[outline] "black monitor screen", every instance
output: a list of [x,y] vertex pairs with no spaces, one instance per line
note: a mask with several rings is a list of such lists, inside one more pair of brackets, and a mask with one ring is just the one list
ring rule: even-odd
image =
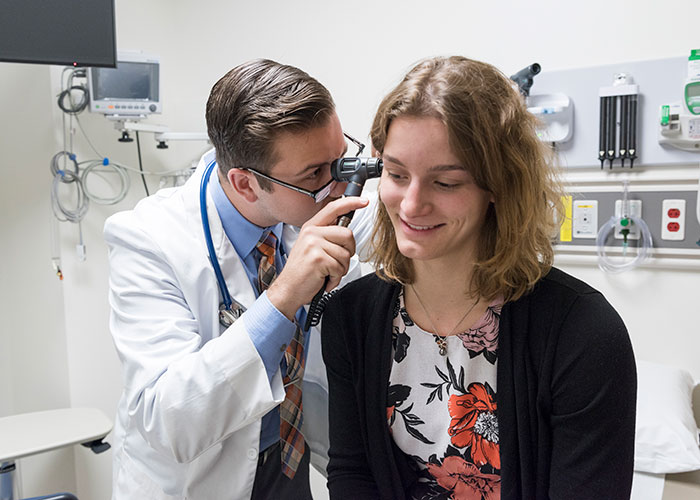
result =
[[114,0],[1,0],[0,5],[0,61],[64,65],[116,67],[116,58]]
[[102,69],[92,70],[93,80],[92,85],[93,99],[98,100],[110,99],[123,100],[148,100],[155,101],[159,100],[158,91],[158,65],[151,63],[125,62],[119,61],[117,69]]

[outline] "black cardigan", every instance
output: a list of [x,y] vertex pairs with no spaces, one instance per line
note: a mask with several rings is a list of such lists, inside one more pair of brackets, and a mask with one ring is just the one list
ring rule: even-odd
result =
[[[630,340],[622,320],[604,297],[590,286],[557,269],[553,269],[526,296],[503,306],[500,321],[497,372],[497,396],[501,466],[501,499],[629,499],[633,470],[636,393],[636,369]],[[391,339],[392,309],[401,287],[371,274],[344,287],[330,300],[323,318],[322,347],[329,380],[330,460],[327,470],[329,490],[333,499],[404,499],[417,477],[403,452],[393,443],[386,420],[387,393],[392,351]]]

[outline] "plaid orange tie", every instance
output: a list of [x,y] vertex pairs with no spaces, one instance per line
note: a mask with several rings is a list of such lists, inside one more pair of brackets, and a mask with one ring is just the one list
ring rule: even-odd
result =
[[[305,451],[305,444],[301,429],[303,419],[302,406],[302,392],[301,388],[305,362],[304,357],[304,335],[298,325],[295,334],[285,352],[285,358],[287,365],[287,371],[283,378],[285,390],[285,398],[280,407],[280,430],[282,471],[288,478],[293,478]],[[258,243],[257,248],[261,254],[258,270],[258,283],[260,294],[268,288],[276,276],[275,261],[276,237],[271,231],[265,239]]]

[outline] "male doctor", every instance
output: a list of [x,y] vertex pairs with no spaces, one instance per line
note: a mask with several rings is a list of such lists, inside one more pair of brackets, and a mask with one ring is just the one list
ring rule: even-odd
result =
[[[301,373],[323,373],[306,354],[319,350],[318,330],[303,331],[307,305],[329,275],[328,290],[338,285],[345,274],[359,274],[356,251],[371,233],[371,211],[362,197],[340,198],[346,186],[331,180],[330,163],[346,153],[346,142],[328,90],[302,70],[267,60],[255,60],[234,68],[216,83],[209,96],[206,112],[208,134],[215,149],[203,157],[194,175],[181,188],[165,189],[139,203],[134,209],[108,218],[104,232],[109,247],[111,330],[123,367],[124,389],[116,420],[114,440],[113,499],[311,499],[309,484],[309,443],[326,441],[311,434],[325,431],[325,409],[320,415],[306,398],[301,405]],[[350,228],[334,225],[338,216],[358,209]],[[304,414],[318,423],[300,428]],[[220,267],[222,286],[214,268]],[[227,308],[225,295],[232,297]]]

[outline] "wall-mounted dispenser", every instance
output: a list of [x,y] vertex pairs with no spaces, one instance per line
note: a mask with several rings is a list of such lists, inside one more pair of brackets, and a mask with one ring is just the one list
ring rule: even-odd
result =
[[570,98],[566,95],[562,93],[556,93],[552,94],[547,94],[531,95],[527,97],[527,108],[529,112],[535,115],[539,118],[541,125],[537,130],[538,137],[544,142],[559,143],[568,141],[572,137],[573,131],[573,104]]
[[663,145],[667,145],[687,151],[700,151],[700,48],[692,51],[688,60],[688,73],[682,89],[682,98],[680,102],[664,104],[660,106],[659,121],[659,133],[658,142]]

